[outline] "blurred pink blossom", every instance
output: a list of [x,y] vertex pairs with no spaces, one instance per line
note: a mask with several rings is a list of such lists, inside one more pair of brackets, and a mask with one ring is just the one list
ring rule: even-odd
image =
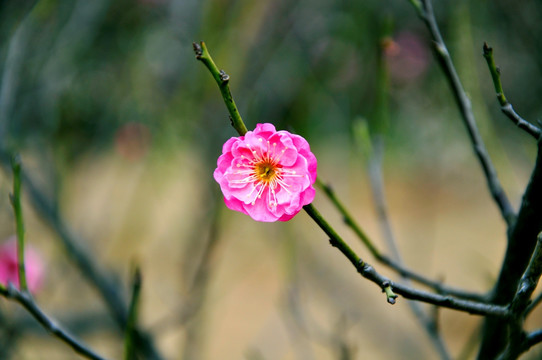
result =
[[430,55],[427,47],[422,38],[415,33],[407,31],[403,31],[393,38],[385,40],[383,44],[384,52],[389,68],[390,74],[392,78],[401,81],[408,81],[416,79],[424,73],[429,65]]
[[128,122],[120,127],[115,134],[115,146],[118,153],[127,160],[135,161],[141,159],[147,152],[150,146],[151,135],[148,127],[142,123],[134,122]]
[[[15,236],[12,236],[1,245],[0,246],[0,283],[7,286],[9,282],[13,283],[19,289],[18,265],[17,254],[17,241]],[[25,267],[28,289],[33,293],[37,293],[43,284],[45,267],[41,257],[37,251],[27,245],[25,248]]]
[[223,153],[218,159],[214,177],[219,184],[224,195],[224,199],[227,207],[246,214],[258,221],[269,222],[290,220],[300,211],[303,206],[312,202],[315,195],[314,184],[317,174],[317,161],[307,141],[300,136],[284,131],[276,131],[273,124],[257,124],[255,131],[249,131],[243,136],[230,138],[223,146]]

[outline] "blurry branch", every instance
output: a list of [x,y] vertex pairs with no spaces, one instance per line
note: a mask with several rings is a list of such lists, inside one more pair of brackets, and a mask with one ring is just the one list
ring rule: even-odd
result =
[[22,306],[51,334],[70,346],[74,351],[83,356],[90,359],[101,360],[105,359],[94,352],[71,334],[58,325],[46,315],[43,312],[35,303],[28,291],[19,291],[10,283],[7,288],[0,286],[0,295],[1,295],[18,303]]
[[[116,329],[116,324],[114,324],[109,313],[102,311],[87,310],[85,311],[79,311],[69,314],[62,312],[55,315],[54,317],[67,328],[72,329],[81,337],[85,334],[94,335],[98,333],[109,332],[114,332]],[[37,336],[43,335],[42,327],[31,318],[24,315],[10,316],[10,327],[15,328],[21,333]],[[0,315],[0,321],[4,319]]]
[[[27,174],[23,172],[22,179],[31,201],[40,216],[57,234],[70,260],[72,260],[86,280],[96,288],[110,311],[120,329],[124,330],[127,323],[128,310],[119,287],[117,283],[112,280],[111,274],[106,273],[100,269],[97,263],[81,245],[82,241],[75,236],[68,227],[59,213],[57,208],[37,187]],[[137,337],[138,349],[144,353],[147,358],[152,359],[161,359],[161,357],[155,348],[150,336],[137,329]],[[10,157],[0,142],[0,163],[5,169],[9,167]]]
[[48,317],[44,313],[35,303],[27,287],[25,270],[24,253],[24,222],[21,204],[21,162],[19,156],[15,156],[11,158],[11,163],[13,174],[13,192],[10,197],[14,209],[17,232],[17,254],[19,291],[12,283],[8,283],[7,287],[0,285],[0,294],[9,299],[13,300],[22,306],[49,332],[70,346],[76,352],[90,359],[104,359],[96,354],[79,340],[56,324]]
[[483,49],[483,55],[487,62],[490,73],[492,78],[496,93],[496,96],[501,106],[501,110],[516,126],[525,131],[536,139],[540,139],[542,134],[540,128],[530,123],[519,116],[505,97],[500,76],[500,69],[496,66],[493,55],[493,49],[488,44],[484,42]]
[[500,183],[493,165],[476,124],[470,100],[466,94],[455,68],[447,48],[441,35],[430,0],[409,0],[415,7],[419,16],[424,22],[431,35],[434,53],[448,81],[460,111],[475,153],[484,172],[489,190],[500,210],[502,216],[508,226],[511,227],[515,220],[516,215]]
[[437,292],[444,295],[451,295],[462,299],[482,302],[486,300],[486,296],[482,294],[470,292],[446,286],[440,282],[428,278],[405,267],[399,263],[382,254],[373,244],[369,237],[363,231],[344,206],[337,197],[331,186],[323,184],[321,180],[317,179],[316,185],[322,189],[342,215],[345,223],[351,228],[367,247],[376,260],[389,267],[403,277],[410,279],[433,289]]
[[[10,318],[8,319],[0,310],[0,324],[3,324],[0,327],[0,359],[11,359],[14,351],[21,336],[22,331],[18,325],[18,324],[12,322]],[[0,284],[0,292],[4,292],[8,290],[4,286]],[[38,326],[33,318],[32,320],[32,324]]]
[[139,268],[140,267],[136,267],[134,273],[132,281],[132,296],[129,309],[128,320],[125,331],[125,360],[131,360],[136,359],[136,329],[138,318],[140,296],[142,279],[141,278],[141,272]]
[[15,217],[17,238],[17,256],[18,278],[19,286],[22,292],[28,292],[25,265],[25,232],[24,221],[21,204],[21,161],[19,155],[14,155],[11,160],[11,164],[13,175],[13,192],[10,196],[10,201],[11,201]]
[[[368,161],[368,171],[371,190],[378,218],[383,236],[389,247],[393,261],[400,267],[404,267],[404,263],[400,254],[390,221],[384,188],[384,184],[382,170],[382,160],[384,152],[384,136],[379,132],[369,134],[369,128],[366,121],[360,120],[354,124],[354,138],[359,148],[366,151],[364,154]],[[438,322],[438,307],[432,307],[432,313],[428,315],[418,302],[408,302],[408,305],[418,321],[423,327],[430,340],[442,359],[447,360],[451,358],[443,338],[439,333]],[[388,118],[387,100],[385,102],[386,109],[378,109],[377,121],[380,122]],[[403,274],[402,278],[406,285],[411,285],[411,279]],[[381,67],[386,68],[382,60]],[[381,47],[380,57],[383,56]]]
[[542,342],[542,329],[538,329],[534,331],[528,334],[527,333],[525,347],[526,347],[525,351],[529,349],[531,347],[537,344]]
[[247,129],[240,115],[229,88],[229,77],[224,70],[219,70],[207,49],[206,44],[202,41],[198,44],[193,42],[193,47],[196,55],[196,59],[200,60],[208,69],[210,71],[218,86],[230,115],[231,124],[242,137],[247,131]]
[[[221,240],[220,233],[220,209],[218,202],[222,202],[222,198],[215,196],[215,192],[211,191],[214,198],[206,201],[203,203],[210,204],[208,212],[204,215],[203,219],[193,225],[197,232],[196,236],[198,241],[188,242],[194,244],[202,244],[201,254],[197,260],[193,274],[183,291],[185,295],[179,308],[173,311],[174,315],[170,314],[154,322],[151,326],[152,332],[158,335],[173,328],[186,327],[184,354],[181,358],[186,359],[192,358],[197,355],[191,355],[201,350],[198,347],[199,333],[202,323],[195,320],[204,305],[212,267],[214,263],[212,258],[216,251]],[[193,249],[187,249],[185,254],[187,263],[197,257]],[[209,229],[208,234],[205,241],[201,241],[202,236],[201,233],[202,229]]]
[[[180,317],[179,322],[186,325],[185,344],[182,359],[196,359],[200,357],[201,346],[202,337],[204,332],[202,331],[204,323],[198,316],[202,314],[201,310],[205,303],[211,272],[211,268],[214,264],[212,258],[220,242],[220,207],[217,202],[223,198],[219,196],[215,196],[215,191],[209,191],[216,198],[207,203],[211,204],[210,214],[205,218],[209,220],[207,224],[199,229],[205,228],[209,229],[206,242],[203,246],[203,251],[200,257],[193,277],[188,287],[187,297],[180,313]],[[194,256],[190,252],[185,256]]]
[[395,303],[396,293],[408,299],[420,301],[435,305],[479,315],[490,315],[498,317],[504,317],[508,316],[508,312],[507,307],[479,302],[457,299],[450,296],[445,296],[426,292],[393,282],[381,275],[369,264],[363,261],[343,240],[312,205],[308,205],[304,208],[309,215],[330,238],[330,244],[343,253],[362,276],[381,287],[382,291],[386,293],[387,301],[392,304]]
[[[69,257],[76,265],[85,278],[97,289],[121,329],[125,328],[127,321],[127,309],[117,284],[112,281],[110,274],[101,271],[90,255],[79,245],[80,241],[68,228],[61,217],[55,205],[38,189],[27,175],[23,174],[22,179],[36,210],[58,235]],[[8,126],[8,121],[15,101],[14,96],[16,92],[18,75],[21,71],[22,57],[24,57],[24,47],[27,43],[30,33],[30,12],[19,25],[10,41],[0,86],[0,162],[6,171],[9,169],[10,157],[8,150],[9,145],[6,137]],[[149,336],[137,330],[138,345],[147,357],[153,359],[161,359]],[[79,1],[79,4],[84,4],[84,1]]]
[[[8,125],[12,110],[15,103],[15,96],[20,74],[24,63],[25,49],[29,39],[30,33],[30,10],[22,20],[13,35],[9,41],[8,47],[0,84],[0,142],[4,141],[9,125]],[[31,8],[32,10],[39,1],[36,1]]]
[[[284,322],[288,331],[291,335],[288,337],[297,354],[299,359],[313,359],[314,355],[310,346],[307,345],[305,340],[317,343],[329,348],[336,354],[334,358],[341,359],[354,359],[355,346],[349,343],[348,339],[345,333],[349,325],[353,324],[357,320],[343,313],[339,314],[337,325],[332,329],[325,329],[320,326],[305,304],[301,296],[301,286],[305,281],[300,280],[298,268],[299,261],[298,250],[298,241],[286,241],[284,244],[287,250],[288,285],[287,285],[284,296]],[[316,272],[325,272],[325,269],[319,268]],[[313,267],[318,267],[318,264],[314,264]]]
[[87,50],[87,46],[92,43],[93,39],[99,32],[99,26],[106,16],[107,10],[112,3],[110,0],[96,0],[92,1],[80,0],[75,0],[67,21],[63,25],[56,37],[54,42],[48,52],[48,58],[44,63],[43,67],[40,74],[41,78],[39,88],[42,91],[40,95],[43,99],[43,107],[42,111],[51,112],[45,116],[57,117],[56,110],[61,92],[67,90],[67,85],[77,71],[75,65],[80,63],[77,57],[79,51]]

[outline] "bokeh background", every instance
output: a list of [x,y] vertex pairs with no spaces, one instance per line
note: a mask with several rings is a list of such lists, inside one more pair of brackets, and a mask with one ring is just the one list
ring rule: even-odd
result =
[[[367,174],[367,160],[353,136],[353,125],[364,121],[382,137],[386,149],[383,164],[384,182],[392,225],[407,266],[450,285],[480,292],[489,290],[498,273],[505,246],[505,226],[489,194],[446,81],[430,51],[427,32],[408,1],[280,0],[271,1],[227,0],[0,0],[0,139],[2,148],[20,152],[26,173],[60,213],[79,242],[101,268],[118,282],[118,288],[128,302],[132,269],[139,264],[143,275],[140,326],[149,332],[166,359],[434,359],[438,356],[403,298],[391,307],[376,285],[362,279],[303,211],[288,223],[263,224],[225,208],[212,174],[224,140],[235,135],[216,85],[207,70],[193,57],[192,42],[204,39],[218,66],[230,74],[230,87],[249,129],[264,121],[305,136],[319,160],[319,177],[331,186],[380,249],[386,249],[377,220]],[[500,112],[482,51],[484,40],[494,48],[508,99],[523,117],[534,122],[541,115],[542,69],[542,2],[446,0],[434,5],[444,37],[472,103],[478,124],[511,202],[517,207],[529,177],[535,154],[534,140],[514,127]],[[122,358],[123,340],[98,292],[77,269],[49,223],[24,196],[28,244],[41,253],[46,265],[45,283],[35,297],[40,306],[100,353],[114,359]],[[0,298],[0,358],[5,359],[77,359],[69,348],[44,333],[19,306]],[[475,355],[481,318],[443,309],[438,314],[442,334],[454,359],[469,359]],[[373,260],[320,191],[314,203],[354,249],[381,272],[397,280],[395,274]],[[5,165],[0,180],[0,239],[8,239],[15,231],[10,202],[11,174]],[[542,312],[536,311],[526,326],[531,329],[542,326]],[[524,356],[527,360],[541,357],[540,346]]]

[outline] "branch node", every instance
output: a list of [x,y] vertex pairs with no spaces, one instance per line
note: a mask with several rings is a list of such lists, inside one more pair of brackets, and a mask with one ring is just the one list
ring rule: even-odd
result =
[[367,264],[361,259],[359,259],[356,265],[356,268],[359,273],[363,275],[367,270],[367,268],[366,270]]
[[195,42],[193,42],[193,49],[195,53],[196,57],[196,59],[200,60],[203,53],[203,49],[202,49],[201,45]]
[[224,84],[228,83],[230,78],[228,74],[223,70],[220,70],[219,72],[220,78],[223,84]]
[[382,283],[382,291],[386,293],[387,298],[387,302],[392,305],[393,305],[396,303],[396,299],[398,296],[393,292],[390,281],[389,283],[387,280]]

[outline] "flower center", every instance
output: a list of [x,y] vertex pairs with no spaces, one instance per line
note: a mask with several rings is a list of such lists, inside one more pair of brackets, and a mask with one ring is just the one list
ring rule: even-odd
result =
[[276,170],[274,165],[268,162],[261,162],[263,163],[256,164],[255,169],[256,174],[259,179],[266,182],[269,182],[273,180],[276,174]]

